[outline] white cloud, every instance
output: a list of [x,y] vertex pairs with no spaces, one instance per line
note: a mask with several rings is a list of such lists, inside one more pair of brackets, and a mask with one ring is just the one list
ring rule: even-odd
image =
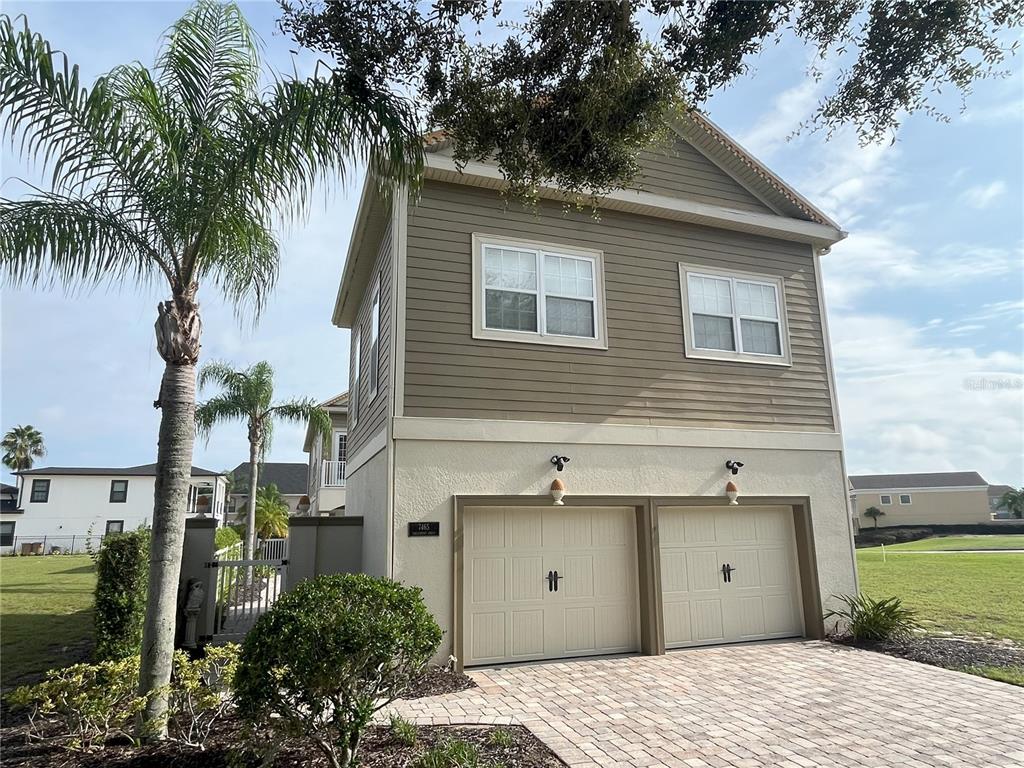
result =
[[1001,180],[996,180],[988,184],[972,186],[964,191],[958,198],[965,204],[977,209],[984,209],[1004,195],[1007,191],[1007,185]]
[[970,107],[960,116],[960,120],[966,123],[997,123],[1007,121],[1019,121],[1024,120],[1024,99],[1019,98],[975,108]]
[[1024,452],[1024,357],[1019,353],[997,352],[983,353],[966,346],[938,346],[925,332],[895,318],[851,314],[837,316],[832,326],[840,402],[851,473],[881,473],[907,471],[981,470],[990,482],[1021,483],[1024,470],[1020,459]]
[[823,90],[823,80],[816,81],[811,78],[803,78],[797,86],[784,91],[775,98],[770,112],[760,115],[752,127],[737,137],[738,142],[756,157],[763,160],[769,157],[790,138],[802,121],[809,117]]

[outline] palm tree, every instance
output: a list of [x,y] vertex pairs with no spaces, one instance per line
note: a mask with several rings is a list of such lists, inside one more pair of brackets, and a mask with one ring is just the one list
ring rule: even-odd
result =
[[242,371],[235,371],[226,363],[212,362],[204,365],[199,374],[199,388],[215,382],[223,392],[198,405],[196,409],[196,423],[198,432],[208,440],[212,428],[220,422],[241,421],[246,422],[249,445],[249,489],[244,559],[252,559],[255,550],[258,468],[271,444],[275,418],[294,423],[311,423],[314,430],[322,435],[331,433],[330,415],[311,398],[296,399],[273,404],[273,367],[263,360]]
[[879,517],[884,516],[885,512],[874,506],[870,506],[865,510],[864,515],[874,521],[874,528],[877,529]]
[[171,670],[177,592],[194,437],[195,377],[200,348],[201,322],[197,297],[201,282],[211,283],[240,310],[250,305],[257,314],[275,283],[280,255],[274,224],[303,216],[316,183],[343,181],[348,168],[366,161],[384,189],[418,176],[423,157],[412,108],[402,100],[372,109],[347,97],[341,78],[319,67],[310,78],[300,81],[264,72],[259,41],[236,4],[200,0],[166,31],[153,71],[138,63],[119,66],[89,86],[81,81],[78,68],[21,20],[0,14],[0,134],[46,171],[49,188],[18,200],[0,200],[0,269],[10,284],[61,284],[67,289],[104,282],[166,286],[169,297],[157,305],[156,346],[165,366],[155,407],[162,409],[158,443],[149,588],[139,687],[146,698],[143,737],[165,737],[166,688]]
[[999,501],[996,506],[997,509],[1005,509],[1015,518],[1024,518],[1024,487],[1019,489],[1007,491],[1001,496]]
[[255,531],[261,539],[274,538],[280,538],[287,535],[288,529],[289,507],[275,484],[271,483],[258,489],[256,496],[255,515]]
[[15,472],[30,469],[34,463],[34,459],[44,457],[46,452],[42,433],[31,425],[20,425],[14,427],[7,432],[0,444],[3,450],[3,464]]

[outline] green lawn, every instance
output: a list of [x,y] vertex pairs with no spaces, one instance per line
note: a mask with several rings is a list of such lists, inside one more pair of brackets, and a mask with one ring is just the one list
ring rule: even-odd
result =
[[886,551],[959,550],[983,550],[1024,549],[1024,534],[1012,534],[1008,535],[962,535],[933,537],[925,539],[886,546]]
[[0,643],[2,650],[0,661],[0,681],[5,686],[33,680],[48,669],[81,661],[87,654],[92,641],[92,606],[96,579],[93,564],[87,555],[66,556],[0,557]]
[[1024,554],[1005,553],[981,554],[960,553],[942,554],[889,554],[884,564],[880,548],[858,549],[857,556],[862,592],[874,597],[900,596],[906,606],[915,610],[926,629],[937,632],[950,631],[960,635],[1008,638],[1024,646],[1024,601],[1021,594],[1021,585],[1024,580]]

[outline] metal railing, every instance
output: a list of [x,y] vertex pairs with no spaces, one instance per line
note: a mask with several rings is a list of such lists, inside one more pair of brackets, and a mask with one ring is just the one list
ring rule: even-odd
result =
[[321,468],[321,486],[328,487],[345,487],[345,461],[323,460]]
[[79,534],[81,535],[45,535],[41,536],[21,535],[16,535],[11,538],[9,544],[5,539],[0,545],[0,554],[35,555],[68,554],[84,554],[98,549],[104,537],[100,535]]
[[261,558],[252,560],[236,559],[221,559],[210,562],[206,566],[216,569],[214,623],[212,641],[217,642],[241,641],[259,618],[272,606],[283,590],[284,571],[287,564],[287,559],[269,559]]
[[281,538],[265,539],[260,541],[256,551],[259,558],[272,560],[287,558],[287,539]]

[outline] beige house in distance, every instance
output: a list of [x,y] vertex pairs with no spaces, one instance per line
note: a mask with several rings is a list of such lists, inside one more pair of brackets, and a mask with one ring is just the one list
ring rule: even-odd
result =
[[865,529],[874,527],[874,521],[864,515],[865,510],[875,506],[884,513],[878,520],[878,528],[897,526],[959,525],[988,523],[991,519],[988,496],[988,485],[978,472],[939,472],[883,475],[862,475],[850,477],[852,511],[860,527]]
[[[615,653],[659,654],[670,648],[823,634],[822,614],[831,595],[857,591],[852,532],[819,259],[845,232],[702,116],[675,125],[673,144],[643,154],[642,188],[612,192],[600,201],[600,216],[565,208],[557,189],[544,188],[536,211],[505,201],[498,168],[482,162],[457,168],[444,137],[430,136],[424,184],[415,200],[402,189],[384,200],[365,184],[332,319],[351,332],[345,514],[363,517],[363,570],[421,587],[427,605],[446,632],[438,659],[453,654],[465,666]],[[730,481],[739,487],[736,506],[726,496]]]
[[329,439],[325,441],[317,439],[312,430],[311,424],[307,426],[303,449],[308,454],[307,483],[310,515],[333,514],[343,514],[346,502],[346,478],[348,393],[344,392],[320,404],[330,415],[332,427]]

